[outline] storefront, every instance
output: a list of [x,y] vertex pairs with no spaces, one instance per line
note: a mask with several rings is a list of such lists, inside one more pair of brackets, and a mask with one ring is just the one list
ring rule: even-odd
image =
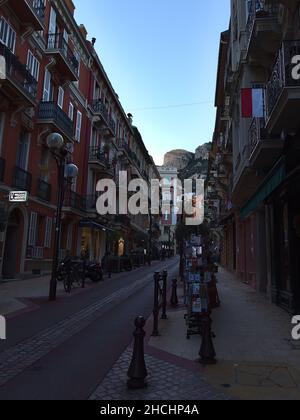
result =
[[98,261],[100,262],[106,253],[107,249],[107,238],[108,228],[92,220],[83,220],[80,222],[81,234],[81,247],[80,252],[82,256],[86,256],[90,261]]

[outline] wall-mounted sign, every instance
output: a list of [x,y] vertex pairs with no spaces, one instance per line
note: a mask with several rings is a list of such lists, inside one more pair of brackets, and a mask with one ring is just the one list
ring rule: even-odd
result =
[[27,202],[28,200],[28,192],[24,191],[13,191],[9,193],[9,200],[10,202],[19,203]]

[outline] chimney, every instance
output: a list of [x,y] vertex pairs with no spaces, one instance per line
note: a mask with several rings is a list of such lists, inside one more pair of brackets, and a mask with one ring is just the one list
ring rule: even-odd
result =
[[130,125],[134,124],[133,123],[133,115],[130,113],[127,114],[127,115]]
[[96,42],[96,38],[92,38],[92,46],[94,47]]
[[87,35],[88,33],[85,26],[82,24],[80,24],[79,27],[79,29],[85,40],[87,37]]
[[65,0],[65,3],[68,9],[72,15],[73,16],[74,16],[75,8],[75,6],[72,0]]

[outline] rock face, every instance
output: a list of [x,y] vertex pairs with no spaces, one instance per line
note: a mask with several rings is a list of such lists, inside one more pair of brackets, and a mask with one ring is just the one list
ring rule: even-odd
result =
[[180,170],[184,168],[188,165],[190,161],[194,159],[194,153],[189,152],[185,150],[174,150],[167,153],[164,158],[164,166],[174,167]]
[[196,150],[195,155],[195,159],[198,160],[202,159],[207,160],[209,159],[209,154],[211,146],[210,144],[205,144],[201,146],[199,146]]
[[196,149],[195,153],[189,152],[185,150],[176,150],[168,152],[165,156],[164,161],[164,166],[174,167],[178,169],[180,176],[186,179],[191,178],[198,178],[207,175],[208,165],[209,153],[211,149],[211,143],[207,143],[200,146]]

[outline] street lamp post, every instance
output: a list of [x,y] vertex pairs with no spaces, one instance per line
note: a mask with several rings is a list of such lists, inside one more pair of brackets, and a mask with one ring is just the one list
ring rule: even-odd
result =
[[149,248],[148,263],[150,267],[152,264],[152,237],[153,221],[151,211],[150,209],[150,220],[149,226],[150,224],[149,231]]
[[66,163],[66,159],[69,151],[65,148],[63,137],[57,133],[52,133],[47,139],[47,144],[56,162],[58,170],[58,188],[57,205],[55,221],[55,235],[53,257],[52,273],[50,282],[49,299],[51,301],[55,301],[57,294],[57,279],[59,259],[59,255],[61,240],[62,212],[65,190],[65,178],[69,179],[75,179],[78,175],[78,169],[76,165]]

